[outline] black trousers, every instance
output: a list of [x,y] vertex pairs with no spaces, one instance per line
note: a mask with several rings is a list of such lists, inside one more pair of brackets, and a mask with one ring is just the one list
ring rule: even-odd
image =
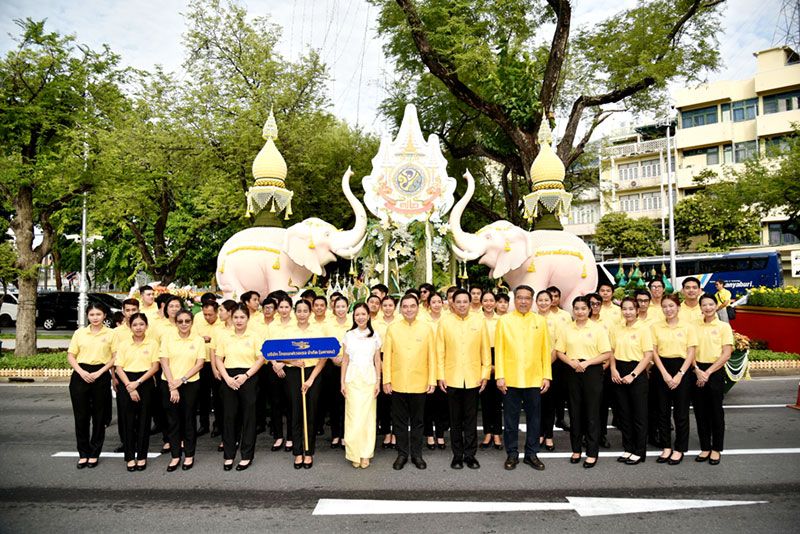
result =
[[[142,460],[147,460],[147,455],[149,451],[151,414],[152,403],[159,400],[155,395],[155,383],[152,377],[135,388],[141,399],[137,402],[132,401],[129,393],[121,381],[117,390],[118,423],[123,430],[123,444],[125,461]],[[130,381],[135,381],[143,376],[145,372],[125,372]]]
[[[224,381],[221,387],[224,415],[223,435],[224,459],[229,460],[235,459],[238,441],[241,454],[241,461],[253,460],[256,440],[256,408],[258,373],[245,381],[238,390],[232,390]],[[227,370],[228,375],[233,377],[246,372],[248,368],[233,368]]]
[[608,417],[609,409],[614,410],[614,414],[612,418],[612,424],[616,425],[616,398],[614,394],[614,384],[611,378],[610,366],[603,371],[603,384],[601,400],[599,408],[599,429],[601,438],[607,436]]
[[341,367],[336,365],[331,362],[324,367],[320,377],[324,376],[321,385],[320,399],[316,416],[317,420],[317,430],[323,430],[325,415],[329,417],[332,439],[342,439],[344,435],[344,398],[341,393]]
[[424,436],[429,437],[443,438],[445,433],[450,427],[450,414],[447,395],[437,387],[432,394],[426,396],[424,412]]
[[550,401],[553,405],[554,409],[554,416],[555,422],[564,423],[565,408],[568,408],[567,374],[572,370],[563,361],[557,359],[552,364],[552,379],[547,395],[552,393],[553,397]]
[[312,456],[315,452],[316,435],[315,430],[315,420],[321,388],[320,382],[317,378],[306,393],[306,423],[308,438],[308,445],[304,449],[304,434],[301,386],[304,380],[303,375],[306,381],[312,372],[312,368],[306,368],[303,372],[302,368],[287,366],[283,368],[286,372],[286,381],[289,391],[291,402],[292,419],[291,438],[293,442],[292,452],[295,456],[304,455]]
[[394,391],[391,395],[391,408],[393,431],[396,437],[398,456],[417,458],[422,458],[422,451],[425,402],[428,395],[424,393],[405,393]]
[[483,433],[501,435],[503,432],[503,394],[497,389],[495,377],[493,375],[487,382],[485,389],[480,395],[481,412],[482,418]]
[[[274,439],[283,439],[285,435],[291,440],[292,418],[291,405],[285,378],[278,377],[271,365],[265,364],[263,367],[268,369],[267,378],[267,387],[270,404],[270,430],[271,434]],[[286,420],[286,434],[284,434],[283,420],[285,416]]]
[[[616,419],[618,427],[622,435],[623,451],[642,457],[646,454],[648,418],[648,399],[649,385],[646,373],[642,373],[635,378],[631,384],[612,384],[616,399]],[[617,361],[616,366],[620,376],[625,376],[631,373],[637,366],[638,362]]]
[[198,396],[197,403],[197,409],[199,424],[200,428],[210,428],[210,414],[212,407],[213,384],[214,380],[210,362],[205,362],[200,371]]
[[[686,452],[688,448],[690,426],[689,417],[690,395],[695,382],[692,376],[683,376],[677,388],[673,390],[669,389],[660,372],[656,368],[654,372],[658,375],[659,415],[658,419],[660,443],[660,448],[671,448],[678,452]],[[670,376],[674,376],[686,360],[682,358],[661,358],[662,363]],[[670,426],[670,411],[675,427],[675,435],[674,446],[672,442],[672,434]]]
[[477,426],[478,394],[479,388],[457,388],[449,386],[446,394],[449,407],[451,445],[454,459],[470,458],[474,458],[477,452]]
[[647,370],[649,388],[648,403],[648,438],[650,443],[655,446],[659,446],[662,442],[660,435],[659,417],[660,411],[660,395],[659,391],[661,380],[660,372],[655,364],[651,364]]
[[256,407],[256,424],[257,428],[266,428],[267,424],[267,416],[270,411],[269,408],[269,399],[268,376],[272,371],[269,365],[263,365],[257,373],[258,375],[258,381]]
[[[158,399],[152,403],[151,408],[152,418],[157,431],[162,434],[163,443],[169,443],[169,439],[167,430],[168,426],[165,409],[163,403]],[[164,381],[161,378],[161,372],[157,372],[154,378],[156,385],[156,395],[160,397],[160,392]]]
[[[392,434],[392,400],[391,396],[385,394],[381,387],[377,400],[376,414],[377,418],[377,434],[382,435]],[[383,353],[381,353],[381,361],[383,361]]]
[[[91,384],[85,381],[74,371],[70,380],[69,390],[74,416],[77,447],[80,458],[99,458],[104,443],[106,422],[109,417],[109,412],[111,405],[111,378],[110,373],[105,373]],[[104,365],[97,365],[79,364],[81,368],[90,373],[98,371]]]
[[224,426],[224,404],[222,398],[223,387],[226,387],[223,380],[214,378],[212,370],[212,376],[210,385],[212,394],[212,400],[214,415],[214,420],[213,427],[221,433]]
[[193,457],[196,449],[196,415],[197,400],[200,389],[200,380],[181,385],[178,389],[179,400],[176,404],[170,401],[169,384],[165,381],[161,382],[161,398],[167,421],[167,433],[170,445],[170,452],[173,459],[181,457],[181,441],[183,441],[183,450],[186,457]]
[[517,455],[518,451],[519,431],[519,423],[521,411],[524,410],[526,414],[526,437],[524,449],[525,456],[537,455],[540,449],[538,439],[540,433],[541,411],[541,397],[540,388],[522,388],[508,387],[505,397],[504,423],[505,427],[504,438],[505,449],[508,455]]
[[567,380],[570,408],[570,433],[572,453],[580,453],[582,449],[582,439],[585,433],[587,441],[586,453],[588,457],[597,457],[599,452],[600,422],[600,407],[603,385],[603,370],[601,364],[589,366],[582,374],[572,370],[567,376]]
[[[723,407],[724,387],[724,378],[725,372],[724,367],[711,374],[707,383],[702,387],[692,386],[692,400],[701,450],[706,451],[713,450],[719,452],[723,451],[725,426],[725,419]],[[705,371],[713,364],[703,363],[697,363],[701,370]]]

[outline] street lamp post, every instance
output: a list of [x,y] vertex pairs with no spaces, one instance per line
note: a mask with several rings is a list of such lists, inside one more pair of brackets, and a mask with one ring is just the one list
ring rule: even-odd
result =
[[83,194],[82,216],[81,239],[81,268],[78,305],[78,325],[81,329],[86,326],[86,309],[88,304],[87,271],[87,194],[85,191]]
[[[672,165],[671,142],[671,115],[667,119],[666,147],[667,173],[667,191],[668,209],[669,231],[670,255],[670,277],[673,288],[676,288],[676,250],[675,239],[673,195],[672,195],[674,179]],[[677,186],[675,190],[677,194]]]

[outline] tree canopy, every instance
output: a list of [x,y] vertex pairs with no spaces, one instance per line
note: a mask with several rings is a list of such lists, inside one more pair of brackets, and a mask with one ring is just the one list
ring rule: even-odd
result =
[[661,243],[662,239],[661,233],[651,220],[646,218],[637,219],[631,218],[625,212],[614,212],[605,214],[596,226],[595,240],[598,247],[602,251],[609,250],[613,256],[624,257],[644,257],[657,255],[662,253]]

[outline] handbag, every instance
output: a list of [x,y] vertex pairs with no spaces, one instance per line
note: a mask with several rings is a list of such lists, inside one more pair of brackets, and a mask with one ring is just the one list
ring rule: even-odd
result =
[[726,309],[729,321],[734,320],[736,317],[736,311],[734,307],[729,305]]

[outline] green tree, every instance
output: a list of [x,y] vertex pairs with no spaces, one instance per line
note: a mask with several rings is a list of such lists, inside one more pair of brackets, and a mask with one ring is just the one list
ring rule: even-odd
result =
[[626,257],[644,257],[656,255],[661,253],[661,233],[651,220],[646,218],[638,219],[630,218],[626,213],[614,212],[604,215],[597,225],[595,237],[598,248],[603,251],[610,250],[613,256]]
[[[397,122],[404,103],[410,99],[416,103],[425,129],[438,134],[453,157],[486,157],[506,168],[502,184],[506,219],[521,224],[521,198],[527,190],[530,166],[539,150],[536,138],[542,120],[564,116],[564,129],[556,151],[568,169],[579,159],[595,129],[616,110],[651,111],[665,95],[668,83],[698,79],[705,70],[718,67],[717,36],[722,0],[661,0],[643,1],[604,20],[572,31],[572,3],[567,0],[509,0],[501,2],[476,2],[468,0],[435,0],[417,3],[412,0],[369,0],[380,9],[379,31],[387,40],[385,51],[395,62],[401,80],[393,84],[382,109]],[[479,194],[469,202],[473,210],[491,211]]]
[[675,208],[675,234],[681,248],[689,248],[694,241],[697,251],[727,251],[732,247],[759,242],[760,223],[758,215],[753,207],[743,207],[736,199],[736,186],[732,183],[721,183],[705,189],[678,202]]
[[[105,127],[120,105],[118,57],[106,47],[98,51],[77,44],[75,37],[45,31],[45,23],[27,19],[15,21],[21,30],[16,47],[0,59],[0,113],[4,117],[0,126],[0,191],[10,202],[13,213],[11,228],[14,233],[15,268],[18,274],[19,306],[15,351],[17,355],[30,355],[36,352],[35,321],[38,271],[42,260],[50,252],[56,236],[52,218],[93,185],[97,175],[92,172],[97,151],[97,133]],[[42,241],[34,246],[34,227],[41,228]]]

